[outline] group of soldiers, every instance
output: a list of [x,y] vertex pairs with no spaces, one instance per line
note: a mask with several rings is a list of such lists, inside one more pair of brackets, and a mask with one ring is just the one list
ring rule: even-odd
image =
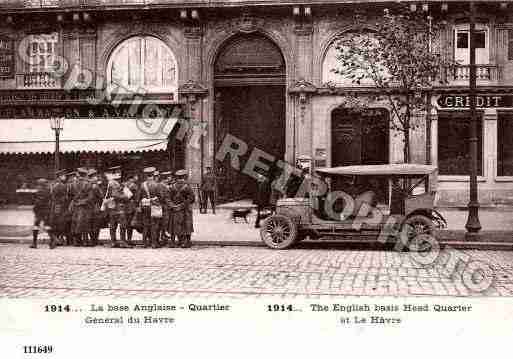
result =
[[187,182],[187,171],[181,169],[175,173],[169,172],[159,173],[155,167],[144,168],[144,181],[140,182],[138,174],[130,175],[122,181],[121,166],[109,168],[102,177],[95,169],[80,168],[72,172],[60,171],[56,173],[56,179],[51,182],[45,179],[39,179],[34,208],[35,220],[33,231],[33,242],[30,248],[37,248],[38,234],[43,228],[50,236],[49,246],[53,249],[58,245],[91,246],[98,245],[100,230],[105,227],[109,227],[111,247],[131,248],[135,245],[132,240],[134,230],[142,232],[142,246],[155,248],[166,247],[190,247],[193,228],[192,206],[195,200],[193,190]]

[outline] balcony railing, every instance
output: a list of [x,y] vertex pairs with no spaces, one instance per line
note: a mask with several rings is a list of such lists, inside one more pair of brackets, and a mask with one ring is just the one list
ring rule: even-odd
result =
[[47,7],[56,7],[60,6],[60,0],[24,0],[24,3],[25,7],[29,8],[33,8],[42,7],[42,8]]
[[59,89],[61,86],[60,79],[55,77],[53,74],[46,72],[31,72],[17,75],[17,87],[27,89]]
[[[0,8],[28,8],[26,9],[45,8],[73,7],[90,6],[92,7],[97,6],[122,5],[148,5],[159,1],[153,0],[0,0]],[[161,3],[166,1],[160,0]]]
[[[483,81],[494,82],[500,80],[500,73],[498,65],[484,64],[476,65],[476,81]],[[447,70],[447,80],[450,82],[456,81],[457,82],[468,82],[470,77],[470,65],[459,65],[454,68]]]

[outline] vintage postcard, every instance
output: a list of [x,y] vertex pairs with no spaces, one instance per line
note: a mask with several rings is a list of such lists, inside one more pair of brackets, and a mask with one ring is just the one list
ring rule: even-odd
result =
[[452,1],[298,0],[0,0],[0,358],[200,357],[209,355],[230,357],[359,355],[430,356],[445,347],[443,356],[483,356],[512,340],[513,250],[513,0]]

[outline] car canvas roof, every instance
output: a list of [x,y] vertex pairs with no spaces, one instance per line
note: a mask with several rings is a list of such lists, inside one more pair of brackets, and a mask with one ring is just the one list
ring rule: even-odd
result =
[[373,176],[419,176],[428,175],[438,170],[436,166],[417,164],[385,164],[383,165],[362,165],[346,166],[327,168],[329,167],[316,169],[316,172],[327,175],[338,175],[353,176],[357,175],[360,176],[364,175]]

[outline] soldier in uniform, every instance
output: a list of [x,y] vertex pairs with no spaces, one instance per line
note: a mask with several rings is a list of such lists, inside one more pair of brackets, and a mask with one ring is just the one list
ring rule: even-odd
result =
[[[165,195],[162,191],[162,187],[157,183],[154,177],[154,174],[156,170],[154,167],[148,167],[144,169],[144,174],[146,175],[146,179],[140,186],[138,194],[139,203],[141,204],[141,212],[143,227],[143,243],[145,248],[149,247],[151,241],[152,248],[159,248],[159,237],[162,219],[162,213],[158,214],[158,206],[163,206],[165,203]],[[153,211],[151,206],[155,206]]]
[[56,240],[60,242],[62,238],[66,235],[67,229],[69,198],[68,187],[66,183],[66,175],[65,170],[56,171],[56,179],[51,189],[50,213],[49,222],[52,228],[50,234],[54,241]]
[[210,201],[212,208],[213,214],[215,214],[216,205],[215,200],[217,183],[215,175],[213,172],[211,167],[207,167],[206,172],[203,176],[201,187],[201,203],[200,213],[207,213],[208,209],[208,202]]
[[77,172],[73,171],[66,174],[66,179],[67,197],[68,201],[65,213],[65,231],[64,235],[66,242],[64,243],[68,246],[73,245],[73,235],[71,230],[72,220],[71,202],[73,197],[73,191],[76,186],[77,180]]
[[87,245],[91,219],[92,205],[94,201],[94,194],[90,183],[87,177],[88,173],[88,170],[84,168],[79,168],[77,171],[79,175],[77,182],[73,188],[72,186],[72,232],[75,246]]
[[168,184],[169,178],[171,171],[160,173],[158,184],[160,185],[160,190],[163,195],[164,199],[164,203],[162,205],[163,210],[163,214],[161,222],[159,231],[159,235],[160,245],[163,247],[168,246],[170,238],[168,231],[171,206],[170,203],[170,192]]
[[90,239],[90,246],[98,246],[100,232],[103,225],[104,214],[101,210],[101,207],[104,196],[104,192],[101,186],[101,181],[99,181],[97,169],[90,169],[88,174],[91,185],[92,186],[93,198],[90,229],[89,235]]
[[[33,209],[34,213],[33,241],[30,248],[37,248],[37,243],[39,230],[43,225],[48,228],[49,223],[50,201],[50,190],[48,181],[42,178],[37,180],[37,191],[35,195],[35,200]],[[50,248],[53,248],[54,244],[52,240],[50,240]]]
[[120,239],[120,248],[131,248],[126,241],[126,238],[128,226],[128,219],[127,214],[130,197],[127,194],[124,189],[125,187],[118,182],[121,178],[121,166],[111,167],[109,171],[110,173],[106,196],[106,200],[110,200],[111,206],[108,206],[109,218],[109,227],[111,242],[111,247],[118,247],[116,236],[117,229],[119,225]]
[[255,221],[255,228],[260,228],[261,213],[265,208],[269,206],[269,201],[271,193],[271,185],[268,178],[263,175],[264,174],[259,173],[257,179],[257,189],[256,196],[253,203],[257,205],[257,213]]
[[170,185],[172,174],[171,170],[161,173],[161,180],[160,182],[162,189],[164,195],[165,201],[163,208],[163,215],[160,234],[161,238],[161,246],[166,247],[173,248],[175,242],[173,236],[171,239],[171,232],[169,232],[170,226],[170,221],[172,221],[173,211],[173,205],[171,197],[171,192]]
[[167,231],[169,235],[168,248],[176,248],[177,244],[176,239],[176,233],[175,229],[176,227],[175,223],[177,218],[176,214],[178,207],[174,201],[175,200],[176,190],[175,188],[176,180],[173,176],[172,172],[170,172],[167,183],[168,187],[168,194],[169,198],[168,203],[169,213],[168,211],[169,218],[167,227]]
[[137,191],[138,193],[139,181],[138,177],[135,173],[134,175],[130,176],[125,185],[130,191],[133,195],[129,200],[127,206],[127,211],[126,211],[128,227],[127,228],[127,242],[131,247],[133,244],[132,240],[134,227],[132,227],[133,220],[136,215],[138,209],[138,205],[136,197]]
[[191,245],[191,235],[193,231],[193,220],[192,205],[195,200],[194,193],[190,185],[186,182],[187,174],[187,170],[180,170],[176,172],[177,180],[173,187],[174,196],[173,201],[176,206],[176,209],[174,215],[174,232],[178,239],[178,246],[185,248],[189,248]]

